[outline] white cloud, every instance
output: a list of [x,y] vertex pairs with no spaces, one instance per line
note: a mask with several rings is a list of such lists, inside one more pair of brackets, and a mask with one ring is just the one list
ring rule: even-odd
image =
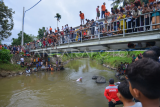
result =
[[[85,18],[90,19],[95,19],[96,17],[96,8],[99,4],[100,8],[102,4],[103,4],[104,0],[42,0],[39,4],[29,11],[28,10],[25,16],[24,31],[24,32],[28,34],[32,34],[36,36],[38,35],[38,32],[39,28],[52,26],[52,27],[54,30],[57,26],[57,20],[53,17],[57,14],[55,13],[60,13],[62,17],[62,18],[58,24],[59,27],[66,25],[64,24],[69,24],[70,27],[75,27],[80,25],[79,11],[81,11],[85,14]],[[2,41],[2,43],[12,44],[11,43],[11,39],[14,38],[18,38],[18,35],[17,35],[22,29],[22,18],[23,8],[24,6],[26,11],[28,9],[31,7],[39,1],[40,0],[4,0],[5,4],[10,8],[11,8],[15,11],[14,18],[14,24],[15,22],[14,28],[13,28],[11,37],[10,37],[6,40]],[[105,1],[106,3],[106,7],[109,11],[110,10],[112,1]]]

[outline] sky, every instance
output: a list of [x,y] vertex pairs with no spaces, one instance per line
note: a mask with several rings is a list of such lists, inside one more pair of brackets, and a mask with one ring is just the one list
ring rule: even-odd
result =
[[[58,24],[58,26],[61,30],[62,26],[63,26],[67,24],[70,26],[68,27],[76,27],[80,25],[80,22],[79,11],[82,11],[87,19],[96,19],[96,10],[97,6],[101,6],[105,1],[106,5],[106,9],[111,10],[111,5],[112,1],[110,0],[42,0],[39,4],[32,9],[26,12],[24,22],[24,32],[28,34],[31,34],[37,37],[39,28],[46,27],[48,27],[48,29],[51,25],[52,29],[58,28],[57,27],[57,19],[53,17],[58,13],[60,14],[62,18]],[[14,23],[14,27],[12,31],[12,35],[8,38],[1,42],[4,44],[6,44],[8,45],[12,43],[12,38],[18,38],[18,35],[17,35],[21,30],[22,32],[22,23],[23,7],[25,7],[25,11],[26,10],[30,8],[38,2],[41,0],[3,0],[6,6],[13,9],[14,12],[15,10],[15,14],[13,16]]]

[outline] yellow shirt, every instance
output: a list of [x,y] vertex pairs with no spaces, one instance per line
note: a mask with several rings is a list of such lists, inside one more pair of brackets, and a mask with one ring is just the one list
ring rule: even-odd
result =
[[[118,20],[123,19],[127,16],[125,15],[123,15],[121,19],[121,16],[118,17]],[[120,21],[120,26],[123,26],[123,20]],[[126,23],[125,24],[126,26]]]

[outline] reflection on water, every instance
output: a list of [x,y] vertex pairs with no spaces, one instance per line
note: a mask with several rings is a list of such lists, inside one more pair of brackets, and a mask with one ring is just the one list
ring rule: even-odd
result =
[[[40,72],[33,74],[29,75],[25,75],[9,78],[0,79],[0,106],[3,107],[46,107],[50,106],[55,107],[108,107],[108,103],[103,94],[105,88],[108,84],[108,81],[106,84],[97,84],[94,82],[96,81],[91,79],[93,75],[105,75],[107,82],[109,78],[113,78],[116,80],[115,75],[114,77],[115,72],[107,69],[100,65],[99,65],[95,62],[91,61],[88,59],[78,59],[80,60],[76,60],[72,61],[65,66],[66,69],[64,71],[52,72]],[[76,82],[76,81],[79,77],[83,78],[82,82]]]

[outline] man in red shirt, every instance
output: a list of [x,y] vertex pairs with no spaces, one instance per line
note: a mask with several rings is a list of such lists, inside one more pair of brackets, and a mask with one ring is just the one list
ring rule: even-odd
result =
[[80,10],[80,14],[79,17],[80,15],[81,24],[82,26],[82,20],[84,25],[84,12],[83,14]]
[[104,92],[104,96],[105,96],[107,100],[108,98],[109,106],[110,107],[115,107],[115,105],[122,104],[123,104],[119,99],[117,95],[118,91],[118,87],[114,85],[114,79],[111,78],[109,81],[109,86],[106,87]]

